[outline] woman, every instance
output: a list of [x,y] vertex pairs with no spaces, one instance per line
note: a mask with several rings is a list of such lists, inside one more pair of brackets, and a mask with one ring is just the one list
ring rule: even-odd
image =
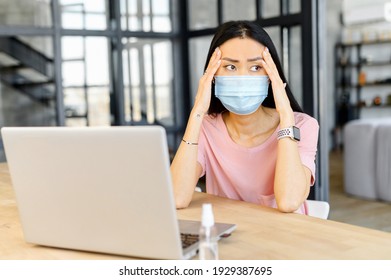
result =
[[194,106],[191,112],[183,138],[171,166],[175,197],[177,208],[183,208],[188,206],[199,178],[206,174],[206,191],[212,194],[278,208],[281,212],[295,212],[307,214],[305,201],[315,180],[315,160],[319,127],[315,119],[303,113],[291,92],[279,61],[275,47],[269,36],[258,24],[246,21],[232,21],[224,24],[219,27],[211,43],[203,75],[200,80]]

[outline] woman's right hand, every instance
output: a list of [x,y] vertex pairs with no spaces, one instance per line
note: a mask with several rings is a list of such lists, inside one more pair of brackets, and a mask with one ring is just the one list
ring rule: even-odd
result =
[[206,114],[209,108],[211,99],[211,86],[213,78],[219,67],[221,63],[221,50],[217,47],[214,52],[209,61],[208,66],[204,74],[200,79],[198,88],[195,100],[194,108],[196,109],[197,113],[202,115]]

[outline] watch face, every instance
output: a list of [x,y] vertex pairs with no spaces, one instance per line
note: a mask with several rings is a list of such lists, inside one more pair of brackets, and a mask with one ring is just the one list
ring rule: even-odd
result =
[[300,141],[300,129],[294,126],[293,127],[293,138],[298,141]]

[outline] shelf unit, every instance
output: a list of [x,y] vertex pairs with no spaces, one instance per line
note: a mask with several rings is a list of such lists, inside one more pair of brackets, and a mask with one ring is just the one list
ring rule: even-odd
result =
[[[388,40],[351,43],[337,43],[335,49],[335,81],[336,127],[343,127],[345,123],[351,120],[362,118],[362,110],[378,110],[376,109],[388,110],[391,118],[391,39]],[[384,115],[384,112],[380,113],[378,115]],[[372,115],[376,115],[375,111]]]

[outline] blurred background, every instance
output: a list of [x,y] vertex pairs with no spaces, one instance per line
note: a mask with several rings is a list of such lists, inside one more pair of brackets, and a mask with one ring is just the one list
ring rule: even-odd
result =
[[[248,20],[260,22],[271,36],[277,48],[286,75],[295,96],[305,111],[317,119],[321,127],[317,159],[317,179],[309,197],[313,199],[330,201],[331,207],[330,218],[391,231],[391,222],[380,225],[371,218],[362,219],[362,215],[354,219],[347,201],[351,199],[362,207],[368,202],[376,206],[372,216],[379,216],[379,206],[384,215],[381,219],[391,221],[389,203],[384,201],[353,198],[344,191],[344,136],[344,126],[352,120],[391,117],[391,9],[389,1],[373,0],[240,0],[0,0],[0,126],[97,126],[132,125],[161,125],[166,128],[170,152],[174,153],[182,136],[203,69],[210,42],[218,25],[229,20]],[[1,139],[0,140],[0,161],[6,161]]]

